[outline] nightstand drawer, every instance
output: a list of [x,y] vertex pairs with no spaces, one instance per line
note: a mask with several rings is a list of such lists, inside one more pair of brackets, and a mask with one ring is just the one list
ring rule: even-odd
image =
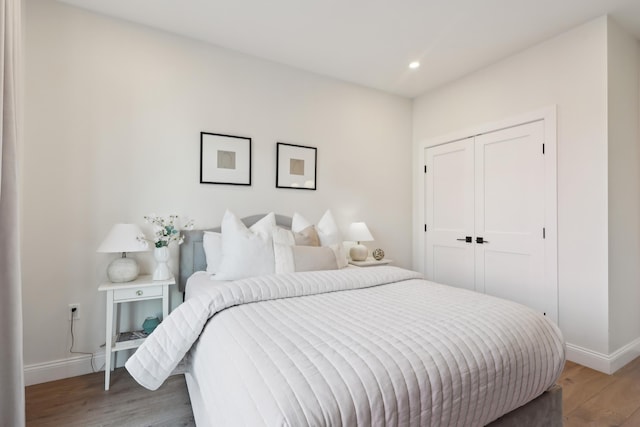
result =
[[138,288],[120,289],[114,291],[114,301],[128,300],[142,298],[146,298],[162,296],[163,291],[162,286],[155,286],[151,287],[144,287]]

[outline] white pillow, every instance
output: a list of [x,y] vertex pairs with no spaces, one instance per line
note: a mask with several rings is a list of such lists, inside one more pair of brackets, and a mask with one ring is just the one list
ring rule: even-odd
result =
[[221,262],[223,253],[222,252],[222,237],[221,233],[215,232],[205,231],[203,238],[203,247],[207,265],[206,272],[210,274],[214,274],[218,272]]
[[283,228],[277,227],[273,231],[272,236],[274,244],[279,244],[291,246],[295,245],[295,238],[292,231]]
[[294,212],[292,219],[291,230],[297,232],[299,232],[304,229],[310,226],[312,226],[312,223],[308,221],[308,220],[298,213]]
[[273,232],[273,237],[275,272],[278,274],[294,271],[295,267],[292,253],[288,248],[295,245],[295,239],[292,231],[281,228],[275,228]]
[[332,249],[336,255],[337,264],[339,270],[348,266],[347,253],[342,242],[337,244],[334,244],[327,246]]
[[271,212],[248,229],[237,216],[227,210],[224,215],[221,225],[222,235],[222,259],[219,269],[214,278],[216,280],[232,280],[274,273],[275,269],[274,253],[272,239],[272,233],[276,225],[275,214]]
[[[330,210],[327,210],[322,217],[316,226],[320,241],[321,246],[329,246],[339,244],[341,245],[343,241],[341,234]],[[295,212],[292,218],[292,226],[291,228],[293,232],[299,232],[312,225],[312,224],[301,215]]]

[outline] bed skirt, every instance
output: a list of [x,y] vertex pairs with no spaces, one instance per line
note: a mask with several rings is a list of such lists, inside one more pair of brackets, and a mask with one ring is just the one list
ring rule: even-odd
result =
[[562,406],[562,388],[556,384],[537,398],[503,416],[495,421],[489,424],[488,427],[513,427],[517,426],[540,427],[562,427],[563,423]]
[[[532,427],[563,427],[562,402],[562,388],[556,384],[537,398],[501,417],[488,425],[487,427],[519,427],[523,426]],[[204,404],[201,399],[199,388],[196,380],[187,372],[185,375],[191,401],[195,422],[198,427],[211,427],[211,423],[207,416]]]

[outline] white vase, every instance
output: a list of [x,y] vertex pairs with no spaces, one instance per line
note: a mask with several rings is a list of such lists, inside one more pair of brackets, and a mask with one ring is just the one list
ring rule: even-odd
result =
[[169,268],[168,263],[170,256],[169,248],[166,246],[158,248],[156,247],[154,250],[154,257],[156,261],[156,267],[153,273],[153,280],[165,280],[170,278],[172,274]]

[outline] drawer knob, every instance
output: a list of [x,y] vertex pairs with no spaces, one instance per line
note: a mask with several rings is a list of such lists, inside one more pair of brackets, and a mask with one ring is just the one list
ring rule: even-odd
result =
[[143,295],[143,291],[141,290],[137,290],[136,293],[137,296],[141,296]]

